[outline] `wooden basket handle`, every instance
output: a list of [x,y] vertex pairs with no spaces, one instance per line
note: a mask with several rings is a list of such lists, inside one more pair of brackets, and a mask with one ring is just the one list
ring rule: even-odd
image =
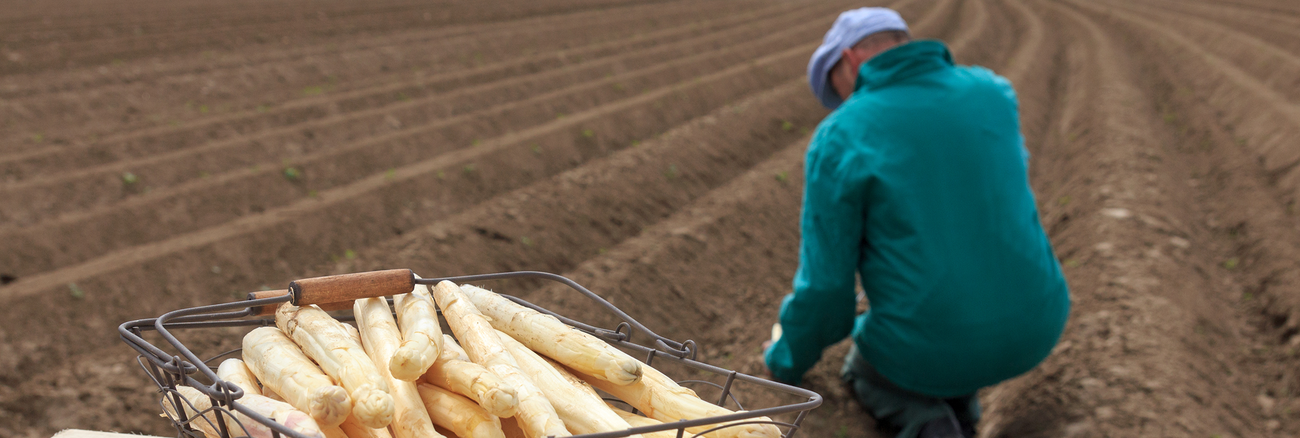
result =
[[312,278],[299,280],[290,283],[289,288],[292,304],[300,306],[315,304],[323,306],[330,303],[346,302],[349,309],[355,300],[365,298],[387,296],[409,293],[415,288],[415,275],[410,269],[394,269],[389,270],[365,272]]

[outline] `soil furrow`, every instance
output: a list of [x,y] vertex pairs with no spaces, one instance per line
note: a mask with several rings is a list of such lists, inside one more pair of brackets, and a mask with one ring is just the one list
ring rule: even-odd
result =
[[961,25],[958,32],[950,44],[950,50],[957,62],[966,63],[970,62],[966,55],[967,47],[986,30],[990,21],[987,0],[971,0],[962,3],[960,15],[970,15],[969,19],[960,20]]
[[[246,69],[251,65],[278,63],[300,63],[322,55],[347,55],[387,49],[394,46],[429,43],[450,37],[476,36],[508,39],[514,34],[523,35],[548,33],[571,36],[573,31],[583,25],[589,26],[622,25],[632,30],[661,28],[645,25],[646,21],[667,19],[672,22],[679,22],[684,12],[683,8],[660,4],[625,8],[612,15],[607,11],[580,11],[555,16],[535,17],[524,17],[509,21],[481,23],[459,23],[455,25],[412,31],[403,31],[374,36],[367,36],[355,41],[342,41],[314,42],[306,47],[284,48],[266,48],[249,54],[247,50],[231,51],[222,59],[194,62],[200,56],[190,55],[160,59],[147,70],[137,71],[126,69],[101,71],[91,68],[78,69],[60,74],[54,78],[35,77],[31,78],[9,77],[6,81],[30,83],[27,87],[10,86],[0,93],[0,97],[15,99],[30,95],[69,92],[85,93],[106,86],[110,87],[147,81],[157,83],[170,76],[181,74],[212,73],[225,70]],[[703,7],[694,8],[690,12],[707,17],[724,9],[721,2],[711,2]],[[603,18],[598,25],[590,23],[597,17]]]
[[1025,5],[1023,0],[1006,0],[1006,2],[1024,24],[1026,31],[1017,39],[1024,42],[1008,57],[1008,64],[1004,69],[1004,74],[1015,83],[1025,76],[1026,72],[1034,65],[1035,61],[1041,60],[1037,57],[1042,46],[1042,41],[1045,37],[1044,26],[1042,19]]
[[[1185,221],[1194,205],[1183,181],[1182,156],[1174,145],[1177,133],[1158,122],[1151,98],[1134,78],[1136,54],[1118,52],[1113,38],[1129,37],[1113,29],[1103,30],[1095,21],[1071,9],[1055,8],[1082,37],[1088,57],[1072,56],[1066,71],[1088,70],[1072,79],[1064,103],[1077,108],[1073,126],[1063,126],[1051,148],[1086,149],[1087,154],[1051,152],[1044,157],[1063,161],[1063,169],[1106,169],[1104,173],[1078,176],[1052,191],[1062,197],[1043,203],[1043,214],[1072,286],[1074,312],[1065,336],[1052,357],[1035,371],[1000,387],[987,397],[993,400],[985,433],[989,436],[1112,436],[1118,434],[1181,436],[1221,433],[1236,436],[1255,436],[1262,421],[1251,409],[1243,409],[1254,397],[1243,385],[1226,389],[1206,379],[1234,363],[1234,349],[1215,346],[1239,340],[1232,334],[1205,331],[1228,328],[1241,315],[1225,314],[1223,304],[1232,302],[1215,289],[1222,275],[1213,271],[1213,256],[1202,249],[1208,238],[1200,227]],[[1230,408],[1215,416],[1184,415],[1209,401]],[[1218,321],[1206,322],[1210,314],[1218,315]],[[1114,364],[1114,357],[1125,357],[1123,364]],[[1199,333],[1205,336],[1183,337],[1183,333]]]
[[1124,3],[1126,4],[1111,5],[1138,12],[1142,15],[1159,19],[1150,23],[1160,23],[1163,27],[1173,30],[1198,46],[1222,58],[1226,64],[1239,67],[1290,102],[1300,103],[1300,55],[1296,55],[1241,31],[1219,25],[1213,22],[1177,13],[1171,13],[1166,10]]
[[[1292,190],[1300,186],[1300,176],[1294,170],[1300,161],[1300,148],[1294,147],[1294,139],[1300,138],[1300,107],[1289,102],[1284,96],[1237,67],[1168,27],[1134,15],[1113,15],[1114,19],[1125,21],[1145,28],[1160,39],[1174,43],[1175,50],[1171,57],[1180,52],[1186,54],[1186,62],[1203,65],[1202,83],[1209,103],[1220,109],[1225,124],[1255,150],[1265,169],[1276,173],[1282,184],[1290,186]],[[1095,5],[1080,5],[1096,11]]]
[[[181,30],[175,35],[142,35],[131,40],[146,43],[152,40],[156,44],[147,44],[143,47],[120,47],[125,45],[110,45],[105,48],[93,41],[81,42],[55,42],[51,50],[41,50],[41,46],[25,48],[25,52],[36,56],[25,56],[24,62],[0,64],[0,74],[24,73],[29,74],[81,63],[105,63],[114,59],[135,58],[148,54],[194,50],[232,42],[238,45],[244,39],[238,35],[252,34],[258,42],[279,40],[283,42],[290,37],[330,37],[338,34],[385,30],[400,26],[413,27],[427,24],[418,13],[406,13],[402,11],[370,13],[363,11],[337,16],[332,20],[326,15],[324,20],[293,19],[294,25],[278,29],[272,20],[252,18],[226,29]],[[533,6],[534,2],[523,2],[511,7],[490,6],[474,4],[451,10],[451,20],[441,19],[444,23],[457,19],[461,22],[490,21],[531,16],[559,14],[592,9],[599,10],[607,8],[610,3],[617,7],[618,2],[595,3],[591,5],[576,5],[570,1],[555,5]],[[336,20],[348,23],[343,26],[334,25]],[[439,17],[445,16],[448,11],[439,11]],[[186,38],[193,35],[200,38]]]
[[[764,70],[789,69],[789,61],[805,54],[810,47],[799,46],[751,62],[699,77],[687,83],[681,83],[601,106],[541,125],[490,139],[475,147],[459,149],[399,167],[383,173],[370,175],[339,187],[321,191],[314,196],[224,222],[219,225],[108,253],[80,263],[20,279],[0,289],[0,300],[10,300],[145,262],[175,253],[218,242],[226,243],[251,232],[265,233],[277,226],[291,228],[304,217],[318,217],[322,220],[335,214],[324,214],[321,210],[355,210],[355,215],[337,213],[339,217],[350,218],[370,217],[374,222],[370,227],[392,222],[395,218],[373,217],[381,211],[366,212],[364,206],[380,200],[365,195],[377,195],[390,199],[405,193],[420,193],[419,185],[428,187],[440,185],[439,171],[455,170],[457,165],[477,165],[462,172],[469,173],[498,164],[484,158],[494,154],[522,148],[522,143],[557,137],[579,149],[579,156],[600,153],[604,148],[624,146],[617,141],[630,141],[646,130],[632,120],[618,120],[639,112],[655,114],[650,120],[639,120],[640,124],[655,126],[674,113],[665,110],[666,100],[673,102],[689,102],[695,99],[717,101],[718,97],[708,99],[708,94],[725,95],[751,90],[737,77],[748,73],[758,77]],[[611,139],[581,140],[595,137],[593,128],[581,129],[585,126],[608,127],[612,124],[627,123],[622,128],[605,130]],[[551,154],[545,154],[538,161],[554,160]],[[735,81],[726,87],[716,87],[725,80]],[[490,185],[475,187],[479,190],[494,190]],[[333,226],[340,227],[352,226],[347,221]],[[522,171],[520,177],[540,170]]]
[[[816,15],[813,11],[779,17],[767,17],[739,27],[731,27],[678,41],[670,39],[634,52],[638,45],[628,40],[606,46],[610,49],[622,46],[621,53],[573,53],[570,58],[583,61],[521,76],[519,67],[476,71],[381,86],[358,93],[349,93],[318,102],[305,103],[255,117],[234,117],[159,135],[152,133],[98,143],[89,148],[46,149],[39,155],[11,164],[6,173],[21,179],[25,173],[37,175],[3,186],[3,190],[16,191],[55,185],[64,186],[77,180],[111,180],[125,171],[130,171],[150,182],[156,190],[195,175],[155,175],[149,168],[167,169],[176,167],[175,160],[201,159],[200,153],[250,154],[248,150],[227,150],[233,148],[253,149],[256,143],[311,142],[301,136],[310,129],[313,136],[344,140],[321,128],[339,129],[343,124],[361,124],[366,135],[395,117],[405,125],[419,125],[431,118],[445,118],[506,100],[517,100],[532,92],[541,93],[567,83],[596,80],[600,77],[649,66],[679,57],[742,43],[761,35],[763,26],[784,26],[784,22]],[[260,130],[227,138],[214,137],[213,132],[240,131],[240,126]],[[474,92],[494,93],[500,96],[474,97]],[[75,168],[79,170],[54,173],[51,168]],[[219,173],[222,168],[207,168],[208,173]],[[96,189],[86,186],[79,191]]]
[[1234,30],[1253,35],[1261,39],[1284,47],[1294,53],[1300,53],[1300,18],[1291,18],[1274,14],[1243,10],[1236,10],[1218,5],[1205,4],[1193,2],[1180,2],[1165,0],[1145,0],[1146,5],[1158,5],[1164,9],[1198,17],[1219,23],[1232,24]]
[[[568,59],[607,55],[651,45],[659,38],[670,40],[704,32],[716,24],[689,24],[656,30],[652,23],[664,18],[659,12],[589,24],[574,19],[557,23],[569,28],[550,29],[534,26],[488,28],[456,38],[438,38],[431,50],[413,51],[428,45],[410,41],[405,49],[365,48],[354,54],[304,56],[303,63],[243,63],[238,70],[213,74],[186,73],[171,79],[135,80],[117,87],[39,96],[29,100],[6,102],[16,120],[43,120],[52,126],[26,124],[29,131],[16,133],[6,146],[27,155],[43,155],[45,149],[65,149],[73,147],[103,147],[103,143],[180,130],[204,129],[208,137],[231,136],[231,129],[213,124],[245,119],[272,124],[282,111],[306,106],[328,105],[340,99],[387,93],[390,102],[401,93],[426,93],[425,88],[450,79],[469,84],[498,78],[505,73],[526,72],[569,63]],[[735,23],[753,15],[739,14],[712,22]],[[29,137],[44,130],[51,137],[35,145]],[[85,122],[118,118],[122,121],[100,126]],[[541,43],[519,44],[557,33],[566,37],[543,39]],[[777,8],[768,7],[750,13],[768,13]],[[224,114],[209,118],[202,110]],[[204,58],[191,63],[201,65],[212,62]],[[584,35],[594,37],[596,42],[581,40]],[[705,18],[717,13],[702,9]],[[580,47],[570,47],[576,38]],[[71,131],[65,126],[79,126]]]
[[[1282,16],[1300,17],[1300,9],[1291,8],[1285,6],[1295,6],[1290,1],[1270,1],[1262,2],[1242,1],[1220,0],[1214,0],[1214,4],[1221,7],[1228,7]],[[1206,0],[1196,0],[1199,2],[1208,3]]]
[[[162,238],[256,213],[259,207],[308,198],[313,191],[323,192],[332,187],[345,184],[363,175],[372,175],[403,164],[407,157],[460,149],[472,144],[474,137],[492,141],[492,135],[505,134],[492,126],[511,119],[515,127],[551,119],[555,111],[569,111],[556,106],[563,95],[539,95],[532,100],[543,104],[541,112],[529,119],[521,117],[525,113],[487,110],[442,121],[440,125],[450,128],[452,137],[439,142],[438,126],[368,138],[360,142],[326,150],[307,159],[295,160],[295,166],[305,172],[300,184],[285,180],[279,167],[272,162],[262,169],[241,171],[200,181],[204,190],[183,186],[184,192],[159,190],[156,197],[143,197],[113,208],[79,214],[42,226],[38,230],[25,229],[13,231],[5,246],[13,248],[12,256],[4,256],[19,276],[45,269],[39,266],[60,266],[94,257],[103,252]],[[649,76],[659,81],[676,80],[673,75],[704,73],[710,71],[675,71],[665,64],[668,74],[646,71],[582,85],[578,89],[608,89],[609,83],[625,83],[634,87],[651,84],[635,80],[636,76]],[[742,51],[735,60],[706,52],[682,61],[683,65],[724,67],[752,56]],[[781,45],[757,39],[751,52],[758,53]],[[94,242],[69,248],[63,242],[88,240],[78,236],[100,236]],[[590,100],[596,94],[562,90],[566,94],[574,94]],[[768,36],[776,40],[786,40],[782,31]],[[186,211],[188,215],[176,216],[169,212]],[[444,145],[431,150],[427,142]],[[232,212],[230,206],[248,206]],[[611,98],[629,93],[608,93]]]

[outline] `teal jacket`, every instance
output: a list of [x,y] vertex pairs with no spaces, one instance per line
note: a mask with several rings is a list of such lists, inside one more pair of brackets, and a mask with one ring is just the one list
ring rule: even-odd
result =
[[[1015,94],[1010,82],[981,67],[955,66],[947,48],[938,41],[916,41],[885,51],[862,65],[853,95],[818,126],[806,155],[800,262],[791,294],[784,298],[780,313],[783,334],[766,353],[766,363],[777,380],[797,384],[826,348],[851,334],[864,358],[882,375],[904,389],[937,397],[966,395],[1032,369],[1051,352],[1063,329],[1069,309],[1068,288],[1039,219],[1029,181]],[[871,310],[855,317],[855,274],[859,275]]]

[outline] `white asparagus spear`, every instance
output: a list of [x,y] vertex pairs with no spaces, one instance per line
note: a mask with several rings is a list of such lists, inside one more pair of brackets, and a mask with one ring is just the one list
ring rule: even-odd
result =
[[417,284],[411,293],[394,296],[394,304],[403,341],[389,362],[390,371],[395,378],[406,381],[414,381],[420,378],[438,358],[441,350],[442,336],[434,302],[427,285]]
[[[188,421],[189,426],[200,431],[209,438],[219,438],[221,434],[216,415],[209,413],[200,417],[198,413],[207,410],[212,406],[210,399],[195,389],[187,386],[177,386],[177,393],[184,399],[180,402],[183,410],[177,410],[175,405],[176,401],[171,394],[167,394],[162,404],[167,415],[173,420]],[[230,416],[222,415],[226,422],[226,430],[231,431],[240,430]],[[242,435],[242,431],[237,433]]]
[[[358,424],[352,415],[348,415],[343,424],[334,426],[328,426],[320,425],[320,429],[326,438],[352,438],[344,430],[349,423],[354,424]],[[270,399],[281,402],[288,403],[284,398],[273,391],[268,387],[262,387],[262,395]],[[355,438],[392,438],[388,436],[385,429],[385,434],[382,436],[373,436],[359,435]]]
[[[468,355],[465,351],[454,338],[447,334],[444,333],[442,347],[444,352],[450,351],[455,355],[457,359],[464,361],[471,361]],[[439,357],[443,357],[441,353]]]
[[386,300],[382,298],[368,298],[355,301],[353,309],[364,348],[381,375],[386,379],[393,398],[394,409],[391,427],[396,438],[407,438],[442,437],[434,428],[432,422],[414,383],[396,379],[390,374],[388,361],[399,347],[400,341],[400,333]]
[[469,302],[454,283],[445,280],[434,287],[432,293],[449,326],[472,361],[485,366],[514,387],[518,398],[517,417],[520,426],[530,438],[537,438],[549,436],[571,436],[554,408],[533,382],[520,372],[514,358],[502,347],[496,332],[477,309]]
[[[236,403],[243,405],[253,411],[283,425],[293,431],[309,437],[325,438],[320,428],[310,416],[285,403],[273,400],[260,395],[245,393]],[[226,428],[230,436],[244,436],[245,430],[250,438],[272,438],[272,429],[268,426],[252,419],[240,412],[232,409],[228,411],[234,416],[226,415],[221,416],[226,423]],[[211,408],[211,399],[194,388],[186,386],[177,386],[178,392],[192,403],[197,411],[189,412],[190,406],[185,406],[188,417]],[[206,434],[216,434],[216,413],[206,412],[203,417],[190,422]],[[170,403],[163,404],[170,412],[175,413],[174,408]]]
[[284,397],[286,402],[307,413],[321,426],[338,426],[351,413],[352,401],[345,389],[338,386],[305,355],[298,346],[279,329],[272,327],[262,327],[253,330],[245,336],[242,342],[244,360],[246,365],[266,388]]
[[345,433],[347,438],[393,438],[388,427],[382,428],[370,428],[363,425],[354,416],[350,416],[339,427],[341,432]]
[[348,331],[349,336],[359,345],[363,343],[359,332],[357,328],[352,325],[348,324],[343,324],[344,328]]
[[347,433],[343,431],[340,426],[326,426],[322,427],[322,431],[325,437],[326,438],[350,438]]
[[460,289],[488,319],[492,326],[508,334],[533,350],[585,374],[598,377],[619,385],[631,384],[641,377],[640,362],[600,339],[571,327],[554,317],[518,304],[494,292],[466,284]]
[[229,358],[222,362],[217,369],[218,378],[225,381],[233,383],[238,386],[247,394],[263,395],[261,389],[252,373],[241,359],[234,358]]
[[[618,415],[632,426],[637,427],[660,425],[663,422],[643,416],[631,413],[621,409],[616,406],[607,403],[608,406]],[[642,434],[645,438],[676,438],[676,432],[670,429],[665,431],[653,432]]]
[[286,399],[281,396],[268,388],[264,386],[261,389],[263,395],[274,400],[280,401],[288,403]]
[[[632,405],[649,417],[664,422],[671,422],[734,414],[735,412],[702,400],[692,390],[680,386],[674,381],[648,365],[642,364],[642,380],[629,385],[616,385],[599,378],[579,373],[574,374],[594,386]],[[772,424],[745,424],[718,430],[707,436],[719,438],[777,438],[781,436],[780,430]],[[696,433],[715,427],[711,425],[688,428],[687,430]],[[752,421],[771,421],[766,417],[758,417]]]
[[595,392],[588,389],[585,383],[577,385],[540,356],[504,332],[497,331],[500,341],[507,351],[511,353],[519,365],[520,369],[537,384],[559,414],[567,429],[576,434],[585,434],[628,430],[631,426],[606,406],[604,402]]
[[469,399],[442,388],[425,383],[419,383],[417,387],[421,398],[430,415],[438,425],[449,430],[461,438],[505,438],[500,420]]
[[454,344],[444,340],[442,353],[434,365],[430,367],[422,378],[423,382],[430,383],[472,399],[490,413],[499,417],[513,417],[517,412],[518,400],[515,388],[483,366],[460,358],[464,351],[458,351],[459,347],[451,348]]
[[372,428],[382,428],[391,423],[394,408],[387,381],[382,377],[374,363],[367,355],[361,345],[355,342],[346,326],[315,305],[300,307],[285,303],[276,311],[276,322],[280,329],[298,344],[306,355],[314,360],[326,374],[337,380],[349,393],[353,401],[352,414],[365,425]]

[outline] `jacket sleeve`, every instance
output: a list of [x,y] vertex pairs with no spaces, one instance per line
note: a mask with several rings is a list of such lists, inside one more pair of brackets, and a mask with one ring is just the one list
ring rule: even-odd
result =
[[861,151],[856,151],[842,132],[832,125],[821,128],[812,141],[805,161],[805,186],[801,223],[800,263],[793,284],[793,292],[784,298],[779,317],[783,334],[766,352],[765,361],[774,378],[783,382],[798,384],[804,373],[819,360],[824,349],[848,336],[853,328],[856,302],[855,277],[864,243],[863,230],[866,210],[864,197],[869,165],[863,162]]

